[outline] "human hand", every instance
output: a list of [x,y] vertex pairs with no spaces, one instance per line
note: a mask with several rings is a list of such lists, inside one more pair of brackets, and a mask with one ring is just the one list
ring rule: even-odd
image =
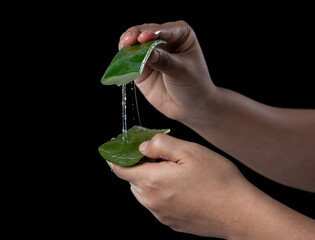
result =
[[129,167],[122,167],[109,163],[112,169],[118,177],[130,182],[132,192],[138,201],[152,213],[159,221],[175,230],[205,236],[210,236],[226,238],[230,236],[232,231],[236,229],[240,216],[248,204],[247,197],[248,183],[233,164],[225,158],[206,148],[197,144],[177,139],[167,135],[157,134],[151,141],[145,142],[140,145],[139,150],[147,157],[151,159],[164,159],[160,162],[145,162]]
[[184,122],[188,119],[198,115],[198,112],[206,110],[209,106],[206,107],[207,98],[212,95],[211,92],[214,86],[210,78],[205,60],[193,29],[186,23],[182,21],[160,24],[146,24],[132,27],[122,34],[119,44],[119,48],[138,43],[143,43],[157,38],[165,40],[167,43],[165,49],[158,49],[154,50],[148,61],[142,74],[135,82],[148,101],[157,109],[169,118]]

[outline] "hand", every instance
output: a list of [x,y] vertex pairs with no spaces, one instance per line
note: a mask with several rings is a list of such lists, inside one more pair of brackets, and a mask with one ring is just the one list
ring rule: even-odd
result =
[[135,82],[148,101],[157,109],[169,118],[184,122],[188,118],[197,115],[199,111],[205,111],[209,106],[205,107],[207,99],[211,94],[213,86],[200,46],[193,30],[188,24],[182,21],[160,24],[146,24],[132,27],[122,34],[119,44],[119,48],[128,45],[132,45],[139,42],[143,43],[157,38],[165,40],[167,43],[165,50],[159,49],[155,50],[148,61],[142,74]]
[[122,167],[108,163],[118,177],[130,182],[132,192],[138,201],[145,207],[161,222],[169,226],[174,230],[204,236],[217,237],[227,239],[259,240],[266,239],[314,239],[315,233],[315,221],[285,206],[271,198],[253,186],[244,178],[233,164],[225,158],[202,146],[197,144],[177,139],[167,135],[157,134],[151,141],[142,143],[138,148],[146,157],[153,159],[162,159],[162,162],[145,162],[129,167]]
[[[315,153],[314,149],[315,137],[315,110],[301,109],[277,108],[262,104],[233,91],[215,86],[211,81],[203,55],[197,39],[193,30],[187,23],[180,21],[160,25],[156,24],[146,24],[130,28],[121,37],[119,47],[134,44],[138,42],[142,43],[153,39],[160,38],[167,41],[166,50],[159,49],[153,52],[143,73],[135,82],[149,102],[167,117],[180,121],[217,147],[232,156],[259,173],[280,183],[296,188],[313,192],[315,191],[315,179],[314,175],[315,163]],[[229,81],[237,81],[236,78]]]
[[158,134],[151,141],[142,143],[139,148],[144,155],[152,159],[164,159],[164,161],[158,162],[144,162],[131,167],[122,167],[109,163],[109,164],[117,176],[125,180],[130,182],[132,192],[138,201],[144,206],[160,221],[175,230],[205,236],[213,236],[227,238],[232,230],[236,229],[236,224],[249,201],[245,200],[248,195],[246,192],[249,185],[234,165],[230,161],[210,150],[197,144],[177,139],[166,135]]

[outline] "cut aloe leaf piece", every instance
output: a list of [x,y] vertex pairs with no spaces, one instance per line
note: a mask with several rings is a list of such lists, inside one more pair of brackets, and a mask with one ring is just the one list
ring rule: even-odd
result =
[[117,165],[124,166],[130,166],[135,164],[139,162],[144,156],[138,149],[139,145],[144,141],[149,141],[152,137],[158,133],[168,134],[170,131],[170,129],[159,129],[161,130],[154,129],[150,129],[138,126],[133,126],[132,128],[128,129],[127,134],[127,140],[123,138],[121,133],[116,138],[109,141],[100,146],[98,150],[104,159]]
[[111,62],[101,80],[102,84],[107,85],[111,85],[115,84],[119,86],[130,82],[134,80],[140,76],[149,57],[155,47],[161,44],[165,44],[166,42],[162,40],[158,39],[144,43],[131,46],[126,46],[121,49],[116,55]]

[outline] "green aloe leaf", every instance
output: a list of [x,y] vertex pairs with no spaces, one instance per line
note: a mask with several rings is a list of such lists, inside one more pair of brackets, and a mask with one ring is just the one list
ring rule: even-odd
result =
[[164,41],[159,39],[144,43],[131,46],[126,46],[121,49],[116,55],[111,62],[101,80],[102,84],[107,85],[111,85],[115,84],[119,86],[130,82],[134,80],[140,76],[149,57],[154,48],[158,45],[167,43]]
[[168,134],[170,131],[170,129],[162,129],[158,130],[154,129],[150,129],[138,126],[133,126],[132,128],[128,129],[127,134],[127,140],[124,140],[121,133],[116,138],[111,140],[105,143],[99,147],[99,151],[104,159],[117,165],[124,166],[130,166],[135,164],[139,162],[144,156],[138,149],[139,145],[144,141],[149,141],[152,137],[158,133]]

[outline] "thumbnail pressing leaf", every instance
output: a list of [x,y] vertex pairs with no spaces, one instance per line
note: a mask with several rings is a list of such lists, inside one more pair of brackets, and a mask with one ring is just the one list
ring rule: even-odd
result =
[[170,129],[159,129],[161,130],[154,129],[150,129],[138,126],[133,126],[132,128],[128,129],[127,134],[127,139],[124,140],[121,133],[116,138],[111,140],[105,143],[99,147],[99,151],[104,159],[117,165],[124,166],[130,166],[135,164],[139,162],[144,156],[138,149],[139,145],[144,141],[149,141],[152,137],[158,133],[168,134],[170,131]]

